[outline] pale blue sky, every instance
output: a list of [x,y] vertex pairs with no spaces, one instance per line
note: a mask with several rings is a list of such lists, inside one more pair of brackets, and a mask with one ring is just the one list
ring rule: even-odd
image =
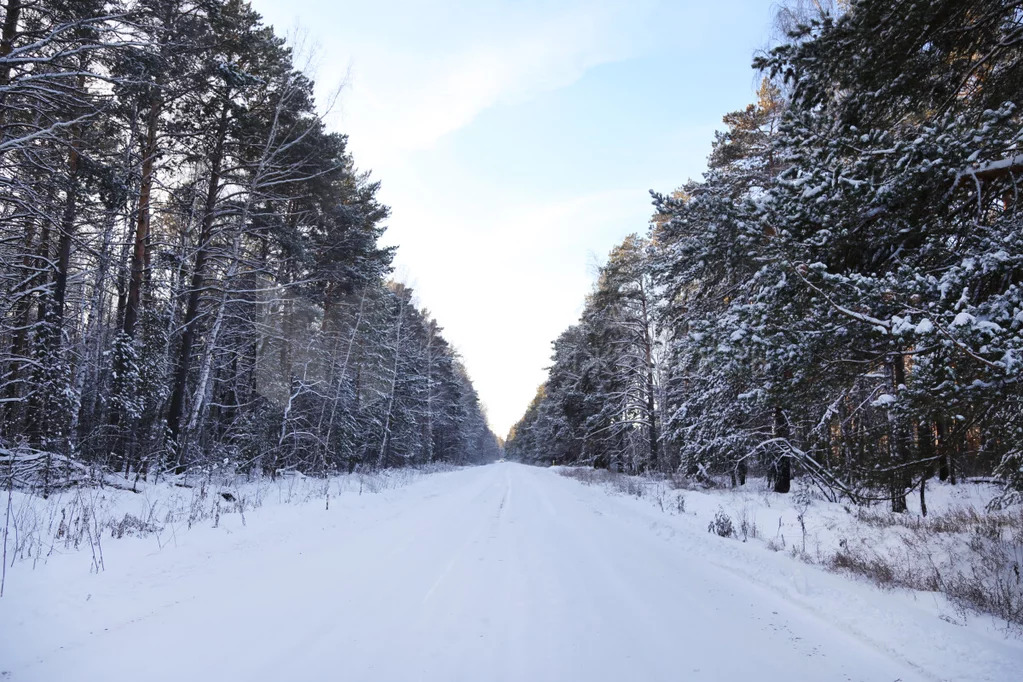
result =
[[753,101],[756,78],[749,66],[753,52],[768,42],[774,0],[583,2],[576,1],[334,2],[327,0],[254,0],[254,5],[283,35],[301,36],[324,102],[339,84],[346,83],[328,120],[335,129],[347,133],[358,165],[382,180],[381,199],[393,208],[385,243],[399,245],[396,276],[409,282],[463,356],[498,435],[504,435],[525,409],[549,364],[550,341],[577,318],[592,283],[594,265],[629,232],[645,232],[651,211],[648,189],[670,190],[701,174],[722,115]]

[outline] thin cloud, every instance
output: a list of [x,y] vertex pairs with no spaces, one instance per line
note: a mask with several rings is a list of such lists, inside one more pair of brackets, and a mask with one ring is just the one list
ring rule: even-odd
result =
[[635,33],[623,30],[623,26],[640,22],[642,8],[611,5],[597,9],[574,7],[553,14],[544,13],[515,31],[506,31],[497,20],[472,42],[447,53],[426,55],[416,51],[370,48],[371,54],[355,58],[352,103],[344,120],[355,146],[376,158],[393,157],[434,147],[441,138],[470,124],[479,114],[493,106],[527,100],[537,95],[571,85],[593,67],[633,57],[641,47]]

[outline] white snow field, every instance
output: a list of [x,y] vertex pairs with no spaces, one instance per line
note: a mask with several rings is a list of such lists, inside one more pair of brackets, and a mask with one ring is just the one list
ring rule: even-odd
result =
[[694,518],[664,514],[643,501],[615,496],[544,469],[501,463],[426,476],[403,488],[374,495],[345,494],[331,502],[265,507],[247,514],[247,526],[225,516],[220,528],[198,527],[157,544],[153,537],[110,540],[103,545],[105,571],[92,572],[89,549],[52,556],[44,563],[18,562],[8,570],[6,592],[0,603],[0,681],[96,681],[511,680],[638,680],[863,680],[1020,680],[1023,646],[980,618],[965,627],[941,620],[942,606],[934,596],[904,591],[883,592],[866,583],[825,572],[759,546],[710,535]]

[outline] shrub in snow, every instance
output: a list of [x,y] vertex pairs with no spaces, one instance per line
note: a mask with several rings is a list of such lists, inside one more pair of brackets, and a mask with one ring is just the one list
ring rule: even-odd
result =
[[735,534],[733,524],[731,519],[720,507],[715,514],[714,518],[708,526],[708,532],[712,532],[722,537],[730,537]]
[[969,544],[972,556],[968,568],[955,570],[944,582],[943,587],[947,597],[964,612],[985,613],[995,614],[1018,627],[1023,627],[1023,540],[1023,513],[1015,517],[1015,527],[1003,529],[998,524],[990,521],[976,526]]

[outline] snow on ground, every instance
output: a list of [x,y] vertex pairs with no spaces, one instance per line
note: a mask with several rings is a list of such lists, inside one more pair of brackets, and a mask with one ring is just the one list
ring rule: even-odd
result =
[[218,526],[223,522],[230,528],[246,525],[246,514],[262,507],[315,502],[328,509],[333,499],[341,495],[374,493],[407,485],[424,474],[451,469],[449,464],[436,464],[428,467],[393,469],[376,472],[335,475],[327,479],[310,478],[296,472],[288,472],[273,479],[248,477],[231,471],[211,472],[197,476],[164,478],[158,481],[135,481],[112,475],[103,476],[105,487],[84,486],[55,491],[47,498],[14,491],[2,491],[3,503],[9,503],[0,532],[5,537],[4,552],[10,560],[31,560],[34,565],[54,555],[84,547],[93,571],[104,566],[104,539],[137,536],[151,536],[158,546],[175,541],[179,533],[201,524]]
[[18,561],[8,570],[6,594],[0,602],[0,679],[23,680],[457,680],[847,680],[1016,680],[1023,661],[1023,645],[981,619],[964,626],[941,620],[943,605],[908,591],[882,592],[867,584],[795,560],[788,554],[706,533],[706,521],[691,514],[665,514],[647,498],[611,495],[548,470],[504,463],[431,475],[371,496],[350,490],[334,497],[327,511],[323,498],[292,505],[266,504],[245,514],[222,517],[215,529],[211,519],[155,537],[104,539],[102,571],[94,572],[91,545],[73,551],[55,549],[45,562]]
[[1019,578],[1023,560],[1023,510],[1017,506],[999,511],[987,511],[989,502],[1000,494],[1002,488],[989,482],[967,482],[954,485],[934,481],[927,483],[927,515],[922,514],[918,492],[908,498],[909,510],[899,515],[888,511],[887,501],[859,507],[845,502],[828,502],[806,479],[797,479],[789,495],[774,494],[764,479],[750,479],[746,486],[680,489],[666,478],[626,476],[582,467],[556,467],[557,473],[603,487],[606,491],[640,498],[664,512],[690,519],[694,528],[702,528],[777,552],[784,552],[794,559],[862,577],[883,588],[907,588],[918,591],[917,598],[939,603],[941,619],[962,624],[981,618],[1006,633],[1023,636],[1023,584]]

